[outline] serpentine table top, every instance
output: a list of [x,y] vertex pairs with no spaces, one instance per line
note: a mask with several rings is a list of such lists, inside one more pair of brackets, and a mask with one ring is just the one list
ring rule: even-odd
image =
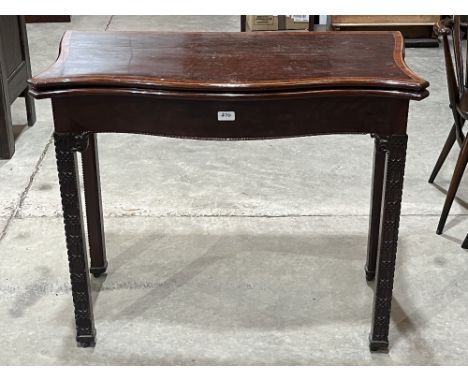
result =
[[70,92],[72,88],[85,93],[88,87],[191,91],[240,93],[335,89],[368,89],[392,91],[394,95],[419,100],[428,94],[424,90],[429,84],[414,74],[404,63],[404,44],[402,35],[398,32],[286,32],[225,33],[213,32],[191,33],[161,32],[87,32],[67,31],[62,40],[59,58],[50,68],[32,80],[33,90],[41,97],[52,95],[52,91]]

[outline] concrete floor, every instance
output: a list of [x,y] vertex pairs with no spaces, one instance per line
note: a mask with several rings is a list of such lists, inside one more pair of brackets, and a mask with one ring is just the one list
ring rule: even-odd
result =
[[[14,159],[0,162],[0,364],[204,364],[315,365],[466,364],[468,359],[468,252],[459,247],[468,229],[468,179],[463,180],[443,236],[436,236],[435,229],[455,163],[456,151],[450,155],[434,186],[426,182],[452,123],[445,79],[442,49],[407,49],[407,62],[418,74],[431,82],[429,99],[411,104],[409,120],[409,143],[390,335],[390,354],[369,354],[367,341],[372,305],[372,289],[364,279],[373,141],[367,136],[330,136],[254,142],[209,142],[138,136],[106,135],[99,138],[109,272],[106,277],[92,281],[98,339],[94,350],[75,347],[74,324],[56,170],[51,135],[53,127],[49,100],[37,101],[38,121],[33,128],[25,128],[26,118],[22,101],[15,102],[13,117],[18,135]],[[33,74],[40,72],[54,61],[61,36],[66,29],[89,30],[239,30],[239,17],[174,17],[74,16],[69,24],[28,24]]]

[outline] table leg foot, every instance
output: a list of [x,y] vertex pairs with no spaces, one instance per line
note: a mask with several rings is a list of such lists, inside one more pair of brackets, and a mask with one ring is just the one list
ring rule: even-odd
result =
[[388,353],[389,349],[389,344],[388,340],[380,341],[382,340],[372,340],[371,336],[369,339],[369,348],[371,352],[377,352]]
[[100,276],[106,272],[107,271],[107,267],[108,265],[107,261],[106,261],[104,266],[100,267],[94,266],[96,267],[91,266],[90,269],[90,273],[96,278]]
[[376,273],[374,269],[374,271],[370,271],[366,265],[365,270],[365,274],[367,282],[368,281],[372,281],[375,279],[375,275]]
[[80,335],[76,337],[77,345],[80,347],[86,348],[87,347],[94,347],[96,343],[95,337],[95,333],[94,335]]

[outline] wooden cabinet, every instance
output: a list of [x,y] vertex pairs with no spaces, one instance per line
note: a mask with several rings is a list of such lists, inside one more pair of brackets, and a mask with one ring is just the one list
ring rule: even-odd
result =
[[0,16],[0,159],[7,159],[11,158],[14,152],[14,140],[10,106],[19,95],[25,97],[27,113],[28,125],[32,126],[36,120],[34,102],[32,98],[28,93],[28,86],[27,81],[31,76],[31,71],[27,38],[24,20],[23,16]]

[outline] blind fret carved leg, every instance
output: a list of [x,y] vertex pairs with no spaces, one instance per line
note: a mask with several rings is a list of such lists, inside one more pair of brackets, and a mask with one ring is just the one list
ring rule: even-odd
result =
[[385,152],[380,147],[380,139],[378,136],[374,136],[374,157],[372,181],[371,202],[369,221],[368,247],[367,260],[365,268],[366,277],[367,281],[372,281],[375,277],[377,256],[378,254],[378,242],[380,227],[380,219],[382,203],[382,196],[385,165]]
[[57,164],[59,183],[63,210],[65,231],[73,300],[75,312],[75,319],[78,344],[84,347],[95,345],[95,333],[90,286],[86,248],[85,244],[78,172],[76,152],[85,150],[88,143],[88,134],[59,134],[54,134]]
[[380,137],[379,149],[386,152],[383,199],[379,239],[379,246],[377,268],[372,326],[370,337],[370,351],[387,351],[389,346],[388,338],[392,295],[399,225],[404,174],[407,140],[407,135]]

